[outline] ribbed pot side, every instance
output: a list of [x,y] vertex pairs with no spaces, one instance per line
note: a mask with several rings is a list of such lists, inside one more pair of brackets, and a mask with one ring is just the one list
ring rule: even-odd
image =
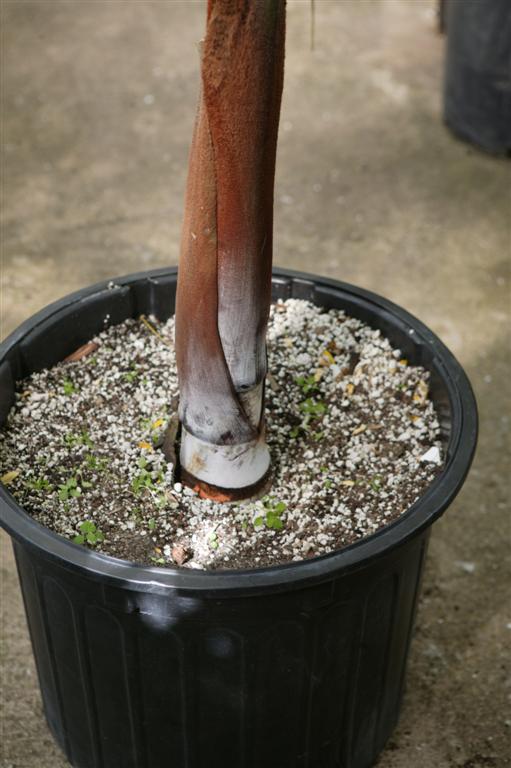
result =
[[324,767],[368,768],[379,753],[397,722],[403,687],[404,675],[427,539],[426,532],[363,571],[335,577],[317,586],[274,595],[209,599],[177,590],[164,596],[108,586],[50,562],[16,542],[15,551],[46,714],[52,733],[75,768],[209,768],[315,768]]
[[[144,568],[77,547],[38,525],[22,511],[4,488],[0,489],[1,521],[12,538],[47,721],[54,736],[74,768],[370,768],[397,723],[405,678],[405,671],[430,527],[461,487],[475,449],[477,418],[472,392],[463,371],[442,344],[419,321],[374,294],[320,278],[278,270],[273,281],[274,296],[308,298],[325,307],[340,307],[383,330],[411,361],[431,368],[432,395],[439,413],[447,457],[446,467],[419,503],[387,529],[337,554],[281,567],[239,572],[198,573],[179,569]],[[115,289],[97,285],[56,303],[20,327],[0,348],[0,416],[3,420],[12,401],[14,380],[59,360],[99,330],[107,313],[113,323],[143,313],[165,318],[173,310],[176,270],[163,270],[117,279]]]

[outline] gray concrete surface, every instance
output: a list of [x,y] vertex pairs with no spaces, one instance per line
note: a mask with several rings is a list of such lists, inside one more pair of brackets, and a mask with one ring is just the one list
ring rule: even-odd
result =
[[[408,688],[400,725],[379,762],[379,768],[478,768],[510,765],[510,686],[508,649],[511,637],[508,498],[509,432],[510,165],[457,142],[442,126],[440,105],[444,40],[436,35],[433,0],[318,0],[316,7],[316,50],[309,51],[309,2],[290,2],[286,77],[276,191],[276,263],[345,279],[378,291],[409,309],[439,333],[466,367],[478,396],[482,421],[479,453],[465,489],[434,530],[408,675]],[[196,100],[198,60],[196,45],[203,28],[202,3],[170,1],[3,0],[3,135],[2,336],[44,304],[68,292],[105,277],[176,262],[187,155]],[[2,768],[64,768],[65,764],[45,728],[10,546],[2,537]]]

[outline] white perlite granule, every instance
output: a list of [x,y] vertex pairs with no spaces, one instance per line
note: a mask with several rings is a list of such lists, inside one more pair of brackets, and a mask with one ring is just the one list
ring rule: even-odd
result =
[[0,475],[18,501],[36,520],[56,532],[105,553],[146,564],[179,565],[191,568],[233,568],[260,567],[330,553],[372,533],[402,514],[418,499],[439,471],[442,460],[439,425],[428,392],[428,374],[423,368],[410,366],[379,332],[337,310],[325,311],[305,301],[291,299],[272,306],[268,335],[268,376],[266,390],[267,438],[272,457],[273,477],[267,497],[254,502],[223,504],[204,499],[175,480],[159,446],[178,401],[177,375],[173,345],[174,318],[163,324],[151,318],[153,332],[147,321],[130,320],[102,332],[93,340],[98,348],[77,362],[63,363],[19,382],[15,402],[0,438]]

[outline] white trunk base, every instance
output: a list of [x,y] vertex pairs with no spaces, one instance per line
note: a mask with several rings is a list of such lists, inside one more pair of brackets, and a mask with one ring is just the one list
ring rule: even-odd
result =
[[180,459],[182,468],[199,480],[211,485],[228,489],[239,489],[256,484],[268,471],[270,464],[270,454],[263,435],[258,440],[247,443],[234,445],[220,445],[207,443],[190,434],[183,426],[181,436]]
[[[267,472],[270,465],[270,454],[264,438],[264,430],[257,440],[235,445],[219,445],[206,442],[190,434],[183,425],[181,436],[180,461],[182,468],[199,480],[211,485],[228,489],[241,489],[255,484],[260,481]],[[250,422],[256,429],[259,425],[262,411],[263,388],[261,383],[248,390],[239,391],[238,395]]]

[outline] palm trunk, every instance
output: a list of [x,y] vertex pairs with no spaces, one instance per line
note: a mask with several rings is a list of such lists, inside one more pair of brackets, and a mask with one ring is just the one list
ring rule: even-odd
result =
[[180,380],[181,466],[184,477],[189,483],[228,489],[227,497],[250,495],[268,474],[270,460],[264,437],[264,380],[266,372],[266,332],[271,290],[274,169],[283,78],[285,15],[285,0],[208,0],[206,37],[202,45],[202,88],[190,158],[179,272],[176,314],[176,353]]

